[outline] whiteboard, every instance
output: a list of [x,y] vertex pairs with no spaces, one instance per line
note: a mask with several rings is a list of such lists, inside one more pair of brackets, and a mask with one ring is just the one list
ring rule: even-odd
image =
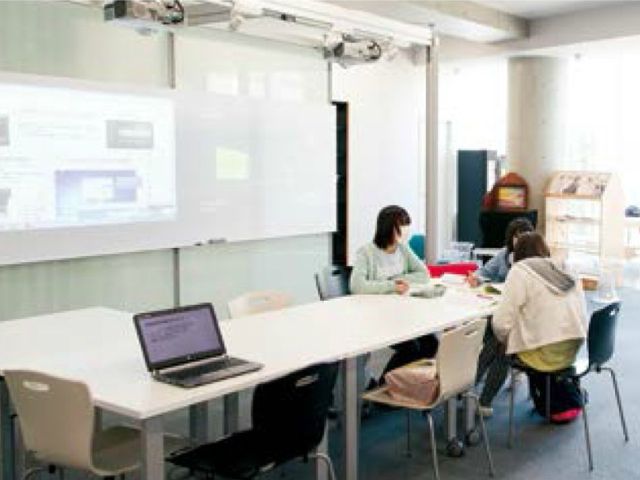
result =
[[187,246],[207,242],[248,240],[334,231],[336,222],[335,110],[326,103],[279,102],[257,98],[164,90],[146,90],[59,79],[19,75],[1,75],[0,86],[0,265]]
[[334,231],[336,221],[336,153],[335,110],[331,105],[257,99],[235,96],[183,94],[177,103],[178,157],[185,160],[181,165],[188,189],[182,197],[193,217],[189,222],[195,229],[200,240],[223,240],[232,241]]

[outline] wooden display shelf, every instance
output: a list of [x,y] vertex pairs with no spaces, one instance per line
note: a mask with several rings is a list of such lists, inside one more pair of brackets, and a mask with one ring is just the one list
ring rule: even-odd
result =
[[[628,242],[626,233],[631,227],[629,223],[625,223],[624,211],[625,203],[621,184],[617,176],[612,173],[604,172],[570,171],[559,171],[552,175],[545,195],[546,215],[545,234],[553,255],[570,255],[572,251],[597,255],[602,262],[612,259],[626,258]],[[578,226],[588,227],[578,232]],[[635,225],[640,226],[640,218]]]

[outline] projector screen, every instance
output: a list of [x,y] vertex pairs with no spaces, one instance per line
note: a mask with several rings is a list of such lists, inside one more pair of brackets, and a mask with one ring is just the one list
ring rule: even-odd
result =
[[325,103],[278,102],[248,97],[125,88],[67,80],[18,75],[0,75],[0,265],[187,246],[207,242],[255,239],[333,231],[336,223],[335,110]]
[[0,230],[12,231],[172,220],[176,219],[175,138],[173,103],[168,99],[8,83],[0,83]]

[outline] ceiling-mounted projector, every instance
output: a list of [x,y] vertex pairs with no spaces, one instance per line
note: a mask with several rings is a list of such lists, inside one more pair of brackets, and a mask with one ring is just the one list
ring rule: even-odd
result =
[[104,6],[104,16],[105,20],[144,30],[156,29],[163,26],[181,25],[190,26],[196,26],[208,24],[231,23],[242,18],[250,18],[262,15],[262,9],[251,0],[239,0],[226,4],[206,2],[195,3],[193,2],[185,3],[179,0],[109,0]]
[[174,25],[183,23],[185,19],[185,12],[181,2],[178,0],[112,0],[104,4],[104,20],[124,23],[136,28],[153,28],[159,25]]
[[378,60],[382,57],[383,51],[382,46],[374,40],[355,39],[347,35],[343,35],[339,41],[325,45],[323,49],[324,57],[331,62],[335,62],[344,67],[359,64],[373,62]]

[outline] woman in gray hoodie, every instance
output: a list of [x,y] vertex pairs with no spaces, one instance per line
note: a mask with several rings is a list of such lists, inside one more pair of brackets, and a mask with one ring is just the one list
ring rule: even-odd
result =
[[502,300],[493,318],[492,326],[497,339],[506,346],[506,353],[516,355],[519,360],[531,368],[543,372],[551,372],[563,369],[572,365],[587,333],[588,319],[585,298],[580,283],[558,266],[550,257],[548,248],[541,235],[535,233],[523,234],[518,241],[514,254],[515,263],[507,277]]

